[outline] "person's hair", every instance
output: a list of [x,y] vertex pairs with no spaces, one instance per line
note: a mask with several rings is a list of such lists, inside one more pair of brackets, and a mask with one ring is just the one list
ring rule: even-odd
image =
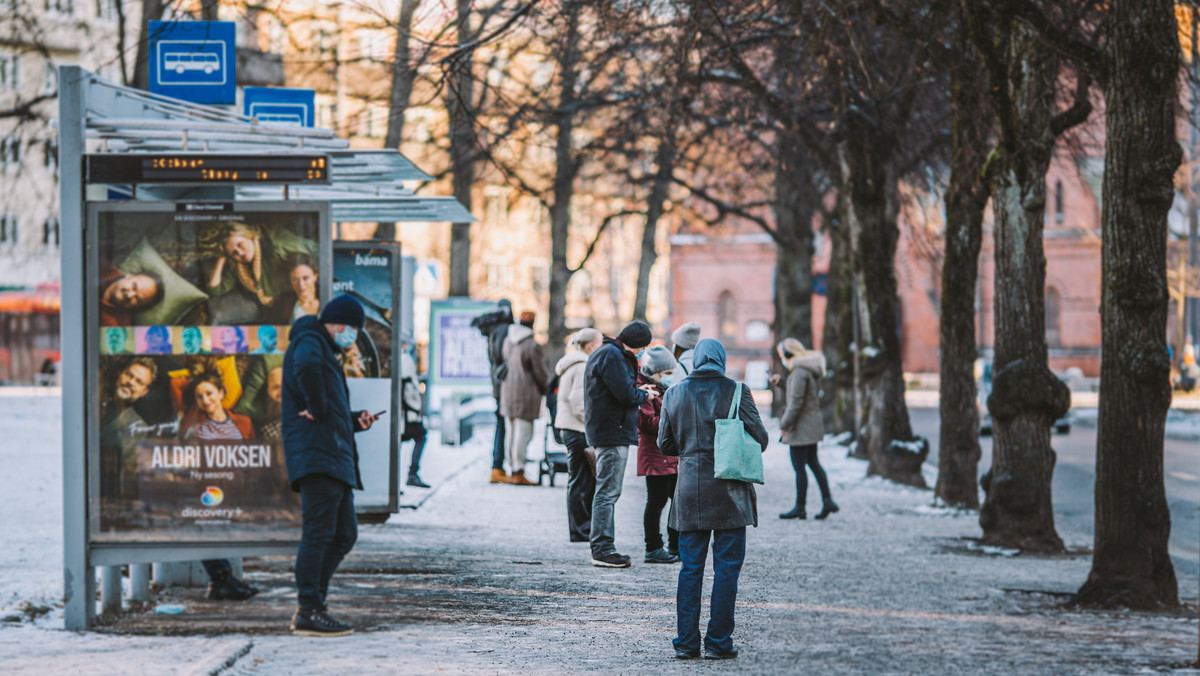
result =
[[229,237],[236,235],[252,238],[255,238],[261,235],[261,231],[256,227],[240,221],[230,221],[224,226],[220,239],[220,244],[223,248]]
[[122,371],[126,370],[130,367],[136,365],[146,368],[151,373],[151,381],[156,380],[158,373],[157,364],[151,359],[147,357],[137,357],[129,362]]
[[152,336],[163,338],[169,341],[170,339],[170,333],[168,327],[161,325],[154,325],[156,326],[151,326],[146,329],[146,335],[147,341]]
[[207,372],[194,377],[187,390],[187,400],[192,406],[196,405],[196,391],[200,384],[208,383],[212,385],[222,392],[226,391],[224,383],[220,376],[215,373]]
[[[223,328],[223,330],[227,336],[229,332],[233,332],[237,337],[238,351],[244,351],[248,349],[248,340],[245,329],[239,326],[227,326]],[[222,351],[224,348],[224,338],[222,341]]]
[[318,269],[311,256],[304,254],[295,254],[287,258],[287,268],[290,282],[290,275],[295,268],[303,265],[309,267],[315,274],[319,274]]

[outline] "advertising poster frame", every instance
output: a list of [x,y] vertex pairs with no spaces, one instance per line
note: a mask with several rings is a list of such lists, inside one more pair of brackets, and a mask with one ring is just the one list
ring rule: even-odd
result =
[[[105,327],[101,326],[100,289],[102,234],[101,223],[123,215],[162,216],[164,224],[183,212],[194,217],[199,214],[212,215],[215,222],[223,213],[234,217],[244,214],[263,219],[294,214],[315,219],[315,241],[311,241],[319,270],[316,289],[319,303],[328,302],[332,285],[331,209],[327,202],[282,201],[278,202],[240,202],[228,200],[130,201],[87,202],[85,211],[84,302],[88,319],[83,328],[86,364],[85,385],[89,393],[97,393],[102,386],[102,348],[101,340]],[[249,536],[237,536],[232,528],[222,536],[219,528],[208,529],[203,536],[164,537],[150,532],[139,538],[135,529],[116,540],[100,532],[102,508],[101,475],[101,402],[99,396],[89,396],[84,435],[86,442],[86,473],[87,537],[90,565],[183,561],[196,559],[262,555],[292,552],[299,542],[298,517],[293,528],[258,528]],[[188,325],[172,326],[181,330]],[[281,490],[291,491],[290,485]]]
[[[338,288],[339,282],[345,283],[345,279],[339,279],[339,252],[386,252],[389,257],[391,329],[389,374],[390,374],[388,413],[388,477],[387,498],[384,504],[373,503],[365,492],[355,496],[356,512],[361,515],[391,514],[399,511],[400,482],[399,477],[401,436],[403,432],[404,417],[401,410],[399,363],[401,354],[400,343],[402,326],[401,301],[402,292],[401,273],[401,247],[398,242],[387,240],[360,240],[348,241],[341,240],[333,242],[332,266],[334,287],[332,293],[336,295],[347,292]],[[368,474],[365,456],[374,450],[361,433],[357,444],[365,488]],[[353,382],[355,378],[348,377],[347,382],[351,387],[351,407],[355,408]],[[372,301],[350,290],[355,297],[367,307]],[[370,322],[372,310],[368,309],[367,314]]]
[[445,398],[462,394],[491,396],[493,392],[490,375],[490,362],[485,376],[474,378],[446,377],[443,373],[442,362],[445,350],[445,338],[442,334],[443,318],[452,319],[457,325],[455,330],[467,330],[484,343],[486,360],[486,340],[476,328],[470,326],[470,321],[477,316],[497,309],[496,302],[460,297],[431,301],[429,313],[429,356],[427,406],[430,410],[441,410],[442,403]]

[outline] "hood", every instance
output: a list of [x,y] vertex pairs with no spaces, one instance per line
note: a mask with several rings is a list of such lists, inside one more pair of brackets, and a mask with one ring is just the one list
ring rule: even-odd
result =
[[719,341],[712,339],[703,339],[697,344],[693,359],[693,373],[711,371],[724,374],[726,365],[726,352],[723,346]]
[[533,336],[533,329],[520,324],[513,324],[509,326],[507,337],[505,339],[505,344],[516,344],[524,340]]
[[812,351],[810,352],[793,355],[791,359],[787,360],[784,364],[790,372],[798,368],[803,368],[812,372],[817,378],[821,378],[825,376],[827,368],[826,360],[822,352]]
[[318,316],[312,315],[307,315],[300,318],[294,322],[289,331],[288,338],[289,343],[294,342],[311,334],[323,340],[336,352],[341,352],[340,348],[336,345]]
[[557,375],[561,376],[573,365],[586,363],[588,356],[581,350],[577,350],[564,355],[557,363],[554,370]]

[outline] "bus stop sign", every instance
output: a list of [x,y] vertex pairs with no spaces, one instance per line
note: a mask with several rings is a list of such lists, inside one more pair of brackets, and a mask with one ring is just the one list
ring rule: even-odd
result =
[[235,60],[235,24],[231,22],[205,21],[149,21],[150,44],[149,91],[195,103],[228,105],[236,103]]
[[315,99],[315,89],[256,87],[244,87],[243,92],[243,107],[244,115],[258,118],[260,123],[306,127],[314,127]]

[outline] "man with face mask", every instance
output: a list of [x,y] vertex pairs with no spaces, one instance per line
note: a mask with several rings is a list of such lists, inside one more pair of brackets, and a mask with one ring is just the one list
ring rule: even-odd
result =
[[314,636],[344,636],[354,631],[350,626],[331,617],[325,608],[330,577],[357,540],[357,525],[352,491],[363,489],[353,433],[369,429],[377,418],[368,411],[350,411],[348,388],[338,355],[353,345],[364,323],[364,308],[353,298],[343,294],[330,301],[317,316],[303,316],[292,325],[289,345],[284,359],[281,416],[286,463],[292,488],[300,493],[302,505],[302,532],[295,570],[299,606],[290,625],[294,634]]

